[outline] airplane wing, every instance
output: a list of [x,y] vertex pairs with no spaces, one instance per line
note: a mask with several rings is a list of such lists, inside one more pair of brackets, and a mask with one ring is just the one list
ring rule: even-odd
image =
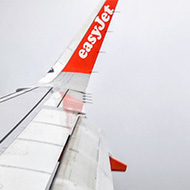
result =
[[113,189],[112,176],[110,171],[125,171],[127,165],[113,158],[110,153],[104,135],[101,130],[88,121],[83,108],[84,103],[90,101],[90,94],[85,92],[91,74],[109,25],[115,10],[118,0],[103,0],[99,5],[87,22],[71,43],[57,62],[43,78],[35,85],[25,88],[17,89],[15,93],[0,98],[0,124],[3,135],[0,138],[0,189],[7,190],[17,189],[20,190],[45,190],[50,189],[54,190],[69,189]]

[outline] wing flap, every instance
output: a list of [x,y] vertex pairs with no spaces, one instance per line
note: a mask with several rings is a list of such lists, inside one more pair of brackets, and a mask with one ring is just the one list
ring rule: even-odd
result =
[[[28,189],[36,189],[39,180],[35,180],[31,185],[30,179],[31,175],[35,176],[34,173],[36,173],[38,177],[43,181],[42,187],[45,183],[47,187],[50,183],[59,164],[59,158],[63,151],[67,141],[69,137],[72,133],[77,122],[78,118],[78,114],[73,107],[77,99],[71,96],[73,93],[68,93],[68,97],[62,92],[51,90],[52,95],[47,98],[34,112],[36,115],[30,118],[29,124],[22,124],[22,129],[19,135],[15,139],[1,155],[0,160],[0,180],[4,189],[9,190],[13,186],[17,189],[19,189],[19,183],[13,180],[11,183],[12,185],[7,184],[7,180],[3,181],[4,177],[3,176],[5,171],[7,176],[11,177],[13,172],[18,172],[18,174],[22,176],[25,172],[25,179],[29,179],[25,181],[25,185],[31,187]],[[60,103],[64,106],[59,107]],[[69,90],[67,90],[63,92],[69,92]],[[64,101],[66,101],[67,108]],[[68,111],[68,104],[70,109]]]
[[97,189],[103,189],[101,190],[107,189],[112,190],[113,188],[112,177],[110,168],[109,157],[109,150],[105,142],[105,140],[101,130],[89,122],[87,118],[82,117],[78,123],[69,143],[62,159],[57,173],[54,180],[51,190],[64,189],[77,189],[75,190],[88,189],[94,190]]
[[24,170],[29,170],[51,174],[53,171],[55,167],[58,160],[59,155],[60,155],[62,150],[62,146],[49,144],[42,142],[32,141],[28,140],[24,140],[17,138],[9,147],[1,156],[0,161],[0,166],[5,167],[10,167],[19,169]]

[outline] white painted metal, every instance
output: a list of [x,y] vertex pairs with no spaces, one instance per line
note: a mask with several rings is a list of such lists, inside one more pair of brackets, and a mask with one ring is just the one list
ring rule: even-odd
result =
[[[44,190],[50,177],[50,174],[41,172],[37,172],[29,170],[24,170],[16,168],[8,167],[0,167],[0,189],[5,190]],[[34,187],[34,183],[38,185],[36,185]]]
[[68,126],[67,123],[67,119],[66,121],[67,117],[66,112],[59,110],[43,109],[37,114],[37,115],[34,119],[34,121],[39,122],[55,125],[62,126],[62,127],[66,127]]
[[96,189],[101,190],[110,189],[108,190],[113,190],[113,184],[111,171],[110,167],[109,156],[109,147],[108,147],[106,142],[107,142],[103,134],[101,134],[101,141],[99,147],[99,154],[97,172],[97,176]]
[[75,131],[70,142],[62,160],[60,166],[53,184],[51,190],[58,190],[69,189],[82,190],[86,189],[91,190],[100,190],[98,189],[105,190],[112,190],[113,186],[110,166],[109,159],[109,153],[106,147],[105,139],[100,129],[91,124],[86,118],[82,118],[82,119],[77,126]]
[[41,123],[35,122],[31,122],[27,128],[20,134],[18,138],[24,140],[35,141],[44,143],[48,143],[57,145],[62,146],[65,144],[68,137],[70,133],[70,131],[69,129],[53,125]]
[[62,150],[61,146],[43,143],[31,141],[25,141],[18,139],[11,145],[10,145],[8,149],[1,155],[0,160],[0,166],[5,167],[5,166],[10,167],[20,168],[20,169],[37,171],[51,174],[58,160],[60,154]]
[[45,103],[44,105],[48,106],[57,107],[57,106],[59,103],[61,101],[63,92],[54,92],[50,97]]
[[[45,189],[55,170],[57,166],[58,160],[60,156],[64,146],[71,131],[69,128],[67,128],[55,125],[33,121],[28,125],[25,129],[17,138],[5,151],[0,158],[0,186],[7,190],[18,189],[25,189],[29,190],[38,189]],[[44,114],[39,113],[37,116],[38,120],[43,121]],[[17,176],[23,180],[18,179],[14,177]],[[22,187],[22,183],[24,186]]]
[[[29,186],[28,189],[45,189],[50,182],[56,169],[58,165],[58,160],[69,136],[70,135],[77,120],[77,115],[71,112],[67,112],[62,109],[62,110],[56,106],[62,98],[62,94],[59,92],[54,92],[45,103],[41,110],[37,114],[27,126],[15,140],[2,154],[0,158],[0,183],[3,189],[10,190],[13,186],[15,189],[22,189],[19,184],[17,180],[12,180],[10,185],[7,180],[12,178],[10,177],[16,176],[21,177],[23,176],[25,187]],[[30,178],[34,180],[34,183],[31,184],[29,180]],[[36,175],[37,179],[34,179]],[[3,176],[7,176],[6,178]]]

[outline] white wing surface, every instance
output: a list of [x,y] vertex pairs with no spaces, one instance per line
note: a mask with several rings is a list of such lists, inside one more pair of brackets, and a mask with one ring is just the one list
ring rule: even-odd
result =
[[88,95],[85,91],[92,71],[110,22],[117,4],[117,0],[105,0],[100,2],[98,7],[84,26],[68,47],[56,64],[52,68],[36,85],[25,89],[19,89],[14,93],[0,99],[0,124],[3,135],[0,138],[0,189],[7,190],[11,190],[15,189],[20,190],[43,190],[51,189],[55,190],[68,189],[105,189],[113,189],[111,170],[122,171],[126,171],[126,165],[116,160],[110,156],[109,150],[101,130],[92,125],[88,120],[83,111],[83,107]]

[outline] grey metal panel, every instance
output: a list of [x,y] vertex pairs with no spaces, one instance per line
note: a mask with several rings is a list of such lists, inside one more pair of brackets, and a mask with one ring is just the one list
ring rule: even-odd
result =
[[86,89],[90,78],[90,75],[88,74],[77,73],[67,72],[61,72],[50,84],[55,87],[59,89],[59,91],[63,91],[65,89],[72,89],[85,92]]

